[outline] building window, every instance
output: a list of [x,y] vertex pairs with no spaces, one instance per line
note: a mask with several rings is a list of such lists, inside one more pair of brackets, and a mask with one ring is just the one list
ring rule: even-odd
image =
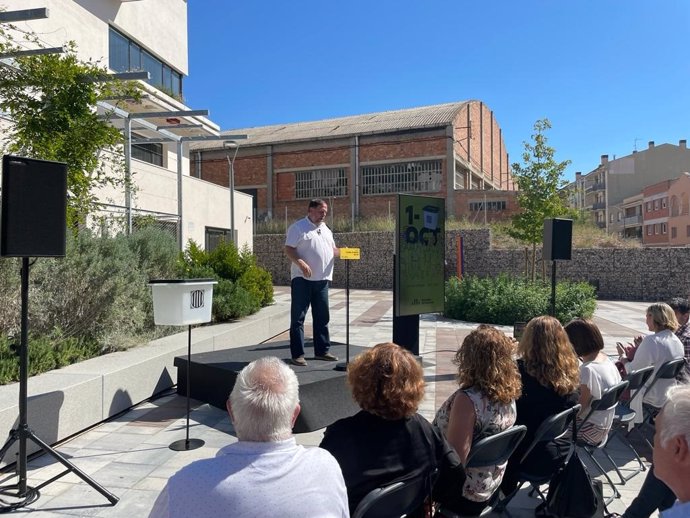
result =
[[[650,236],[651,236],[653,232],[653,228],[652,225],[647,225],[647,235]],[[690,230],[690,227],[688,227],[689,228]]]
[[620,222],[621,222],[622,218],[622,212],[620,211],[618,211],[617,216],[617,221]]
[[182,75],[122,34],[110,26],[109,37],[109,67],[116,72],[143,71],[149,72],[151,78],[146,82],[174,97],[180,97],[182,90]]
[[609,215],[609,222],[612,223],[613,223],[614,219],[614,215],[612,211]]
[[[163,166],[163,144],[138,144],[132,143],[131,148],[131,157],[158,166]],[[133,134],[134,137],[144,138],[144,136]]]
[[654,210],[659,210],[660,206],[660,201],[661,200],[657,199],[655,200],[654,201]]
[[659,224],[654,224],[654,234],[657,235],[659,234]]
[[671,230],[671,238],[674,239],[677,237],[677,229],[676,227],[672,227]]
[[[486,201],[486,210],[494,212],[502,211],[506,210],[506,201]],[[469,202],[469,210],[474,212],[485,211],[485,203],[482,201],[476,201],[472,202]]]
[[[216,228],[210,227],[205,227],[205,250],[208,252],[212,251],[218,247],[221,242],[231,241],[231,233],[229,229]],[[237,242],[237,231],[235,228],[235,241],[233,242]]]
[[295,199],[301,199],[322,198],[340,196],[347,196],[347,179],[345,167],[335,169],[320,169],[318,170],[295,172]]
[[441,171],[442,165],[441,160],[429,160],[377,165],[362,167],[363,195],[408,192],[436,192],[440,190],[441,182]]
[[652,208],[652,203],[650,202],[646,202],[646,212],[651,212]]
[[667,234],[667,224],[665,223],[661,223],[661,232],[663,235]]
[[661,200],[662,208],[666,208],[667,206],[667,198],[664,198]]
[[690,237],[690,226],[689,224],[686,228],[686,237]]

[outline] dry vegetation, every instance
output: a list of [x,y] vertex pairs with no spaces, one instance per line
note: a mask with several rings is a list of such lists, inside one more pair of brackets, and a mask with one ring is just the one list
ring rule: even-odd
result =
[[[610,235],[590,222],[575,222],[573,228],[573,248],[636,248],[641,247],[640,241],[633,239],[624,239],[614,235]],[[526,245],[509,236],[507,230],[510,226],[510,222],[498,222],[485,224],[464,219],[449,219],[446,224],[447,230],[477,229],[490,228],[491,232],[492,247],[498,249],[523,249]],[[350,218],[340,218],[336,217],[334,221],[328,220],[328,225],[336,232],[346,232],[357,231],[361,232],[374,231],[394,231],[395,219],[386,217],[362,218],[355,221],[354,229]],[[274,219],[257,224],[256,234],[286,234],[286,223],[282,220]]]

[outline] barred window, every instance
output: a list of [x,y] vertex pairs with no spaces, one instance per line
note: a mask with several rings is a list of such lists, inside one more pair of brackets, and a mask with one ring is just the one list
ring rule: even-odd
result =
[[429,160],[367,166],[362,167],[362,194],[366,195],[405,192],[435,192],[441,189],[441,160]]
[[296,181],[295,186],[295,199],[306,199],[345,196],[348,194],[346,172],[345,168],[336,168],[334,169],[323,169],[297,172],[295,176]]
[[[486,211],[501,211],[506,210],[506,201],[486,201]],[[469,210],[477,212],[485,210],[485,205],[484,201],[475,201],[473,202],[469,202]]]

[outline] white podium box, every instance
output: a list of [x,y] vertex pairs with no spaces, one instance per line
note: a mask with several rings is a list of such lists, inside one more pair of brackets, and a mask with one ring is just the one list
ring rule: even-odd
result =
[[178,280],[150,280],[149,285],[152,289],[154,312],[154,322],[158,325],[189,325],[209,322],[212,318],[213,285],[218,283],[213,279],[180,279]]

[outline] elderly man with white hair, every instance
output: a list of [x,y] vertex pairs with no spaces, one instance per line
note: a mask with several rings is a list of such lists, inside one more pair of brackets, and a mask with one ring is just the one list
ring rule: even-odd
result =
[[149,518],[195,518],[231,516],[235,518],[256,518],[270,516],[299,517],[325,517],[344,518],[349,516],[347,492],[339,465],[330,453],[320,448],[305,448],[297,444],[292,434],[292,427],[300,411],[298,396],[298,381],[293,370],[276,357],[264,357],[249,364],[239,373],[227,404],[227,409],[239,440],[221,449],[215,458],[198,460],[185,467],[172,476],[154,504]]
[[661,517],[666,518],[677,518],[690,516],[690,385],[682,385],[671,388],[667,395],[668,399],[656,421],[656,430],[654,442],[654,464],[656,476],[670,487],[678,499],[674,506],[662,512]]

